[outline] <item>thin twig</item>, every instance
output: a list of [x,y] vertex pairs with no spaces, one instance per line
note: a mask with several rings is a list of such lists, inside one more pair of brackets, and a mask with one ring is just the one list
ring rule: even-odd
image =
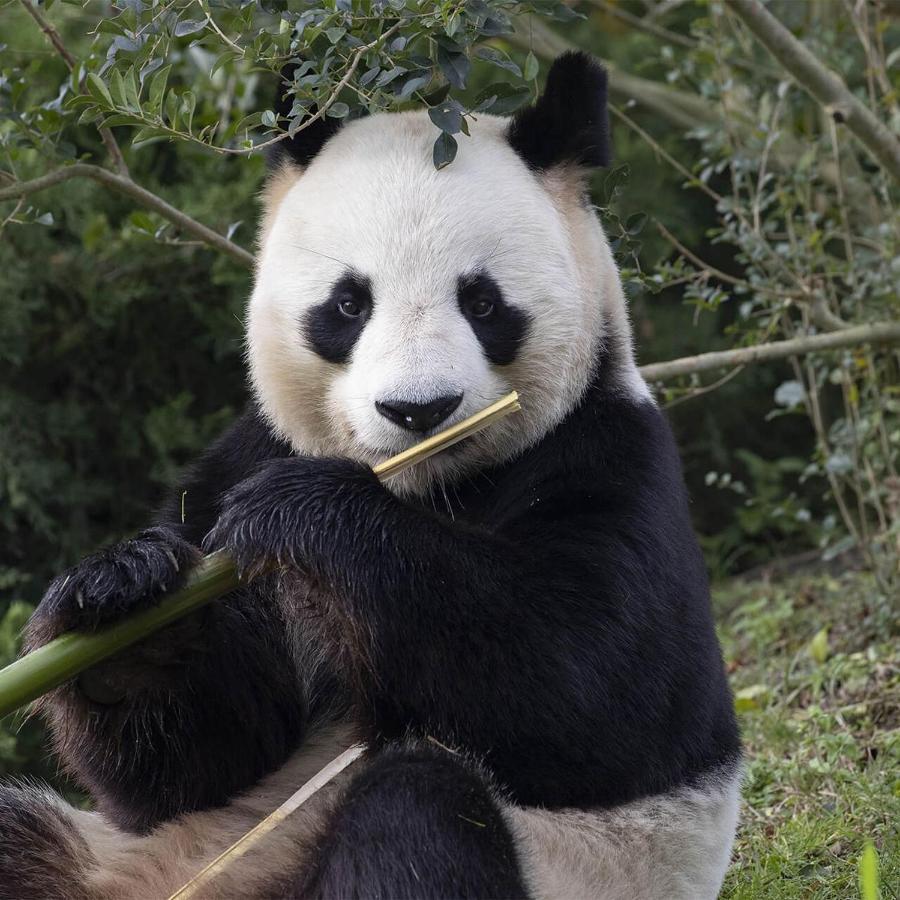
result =
[[[77,67],[77,61],[68,50],[58,32],[52,24],[43,17],[31,0],[20,0],[21,4],[38,25],[58,54],[64,61],[71,72]],[[107,127],[100,125],[98,129],[100,136],[117,171],[125,177],[129,177],[129,171],[120,147],[111,130]]]
[[710,384],[691,389],[689,392],[670,401],[665,404],[665,408],[670,409],[683,403],[717,390],[739,375],[746,368],[746,364],[742,364],[737,366],[721,378]]
[[99,166],[83,163],[78,163],[54,171],[29,181],[19,182],[0,188],[0,201],[15,200],[46,189],[74,178],[88,178],[129,196],[138,201],[141,205],[158,213],[182,230],[195,236],[211,247],[220,251],[245,266],[253,266],[253,255],[222,235],[192,218],[127,177],[117,174]]
[[714,276],[719,280],[737,287],[741,287],[749,291],[763,293],[783,299],[794,301],[805,298],[806,294],[802,292],[793,292],[775,289],[762,285],[754,284],[736,276],[727,273],[711,265],[695,254],[682,243],[658,220],[654,219],[658,232],[676,249],[703,272]]

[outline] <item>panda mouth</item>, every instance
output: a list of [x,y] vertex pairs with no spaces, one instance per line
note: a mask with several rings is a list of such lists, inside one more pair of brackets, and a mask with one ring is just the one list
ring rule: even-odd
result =
[[[392,446],[377,446],[359,441],[359,445],[365,450],[366,454],[374,457],[377,462],[382,462],[413,447],[443,430],[442,428],[436,428],[423,433],[410,436],[409,440],[400,441]],[[443,449],[429,460],[436,461],[441,459],[456,458],[463,454],[470,445],[470,439],[466,438]]]

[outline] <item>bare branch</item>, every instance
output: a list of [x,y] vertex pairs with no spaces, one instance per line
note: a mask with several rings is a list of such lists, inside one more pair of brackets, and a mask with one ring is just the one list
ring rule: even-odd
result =
[[659,381],[710,370],[778,359],[871,343],[891,343],[900,342],[900,322],[884,322],[852,327],[839,331],[729,350],[712,352],[665,362],[651,364],[640,367],[641,374],[650,381]]
[[0,189],[0,201],[19,199],[46,189],[74,178],[89,178],[134,199],[141,205],[158,213],[183,231],[196,237],[211,247],[224,253],[241,264],[249,267],[253,265],[253,255],[227,238],[192,218],[128,178],[95,165],[78,163],[26,182],[16,182]]
[[[75,69],[77,61],[67,49],[58,32],[51,23],[47,21],[30,0],[20,0],[21,4],[31,16],[43,32],[59,55],[63,59],[70,71]],[[121,150],[111,130],[103,126],[99,126],[98,130],[101,138],[117,171],[125,177],[129,177],[129,171]]]
[[844,124],[895,179],[900,181],[900,143],[883,122],[851,93],[842,79],[823,65],[808,48],[764,8],[760,0],[731,0],[728,7],[738,15],[760,43],[837,122]]

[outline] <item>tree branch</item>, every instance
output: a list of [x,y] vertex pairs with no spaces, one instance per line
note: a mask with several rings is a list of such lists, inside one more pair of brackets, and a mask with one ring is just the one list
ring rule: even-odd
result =
[[659,381],[709,370],[785,358],[870,343],[889,343],[900,342],[900,322],[885,322],[852,327],[839,331],[729,350],[712,352],[665,362],[651,364],[640,367],[641,374],[649,381]]
[[[691,131],[699,125],[722,127],[724,122],[723,114],[718,108],[701,97],[654,81],[625,73],[608,62],[603,61],[609,73],[609,86],[610,96],[625,107],[634,102],[683,131]],[[540,20],[519,18],[515,23],[515,32],[507,37],[511,42],[524,49],[531,49],[539,57],[550,60],[567,51],[583,49],[556,33]],[[791,171],[805,148],[789,134],[784,133],[779,136],[779,147],[771,159],[780,171]],[[873,217],[872,193],[862,179],[852,179],[847,186],[852,195],[854,208],[869,218]],[[732,108],[728,111],[742,139],[750,139],[758,129],[756,123],[741,110]],[[823,165],[819,173],[832,186],[837,180],[832,166]],[[645,139],[650,136],[643,132]]]
[[134,199],[143,206],[158,213],[183,231],[196,237],[211,247],[224,253],[247,268],[253,265],[253,255],[227,238],[192,218],[128,178],[95,165],[78,163],[26,182],[16,182],[0,189],[0,201],[18,199],[54,186],[74,178],[89,178]]
[[731,0],[727,7],[736,13],[760,43],[835,120],[844,124],[895,179],[900,181],[900,143],[883,122],[851,93],[842,79],[823,65],[808,48],[763,7],[760,0]]
[[[46,20],[30,0],[20,0],[21,4],[34,20],[43,32],[59,55],[65,62],[71,73],[75,68],[78,62],[67,49],[58,32],[51,23]],[[120,147],[110,129],[104,126],[98,126],[99,134],[116,169],[122,176],[129,177],[129,171]]]

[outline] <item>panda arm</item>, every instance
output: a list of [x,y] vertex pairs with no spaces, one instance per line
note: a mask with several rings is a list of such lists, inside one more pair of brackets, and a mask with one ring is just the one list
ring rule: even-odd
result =
[[[579,802],[585,798],[581,766],[601,764],[613,779],[618,768],[632,772],[649,739],[666,727],[659,714],[666,665],[674,672],[682,623],[677,621],[658,579],[667,576],[675,592],[703,590],[702,564],[680,504],[661,494],[650,498],[661,518],[673,521],[671,537],[628,526],[629,511],[592,508],[575,496],[558,498],[555,511],[525,512],[500,533],[459,525],[402,502],[385,489],[369,471],[347,461],[294,458],[274,462],[228,496],[222,518],[210,536],[210,546],[226,546],[248,567],[262,555],[296,566],[330,589],[331,600],[324,611],[339,639],[331,650],[355,687],[361,709],[372,714],[374,733],[402,733],[406,726],[487,757],[521,799],[551,803]],[[658,569],[649,572],[646,560],[656,553]],[[667,753],[662,737],[656,757]]]
[[[142,831],[182,813],[221,803],[281,763],[302,739],[306,713],[300,678],[287,642],[287,631],[269,584],[239,590],[100,665],[40,701],[64,764],[90,791],[107,816],[129,830]],[[69,628],[92,629],[151,602],[163,589],[176,587],[199,554],[198,544],[216,517],[221,492],[254,470],[263,459],[283,452],[251,412],[230,429],[192,469],[152,527],[131,540],[87,558],[52,585],[30,621],[26,643],[33,649]]]

